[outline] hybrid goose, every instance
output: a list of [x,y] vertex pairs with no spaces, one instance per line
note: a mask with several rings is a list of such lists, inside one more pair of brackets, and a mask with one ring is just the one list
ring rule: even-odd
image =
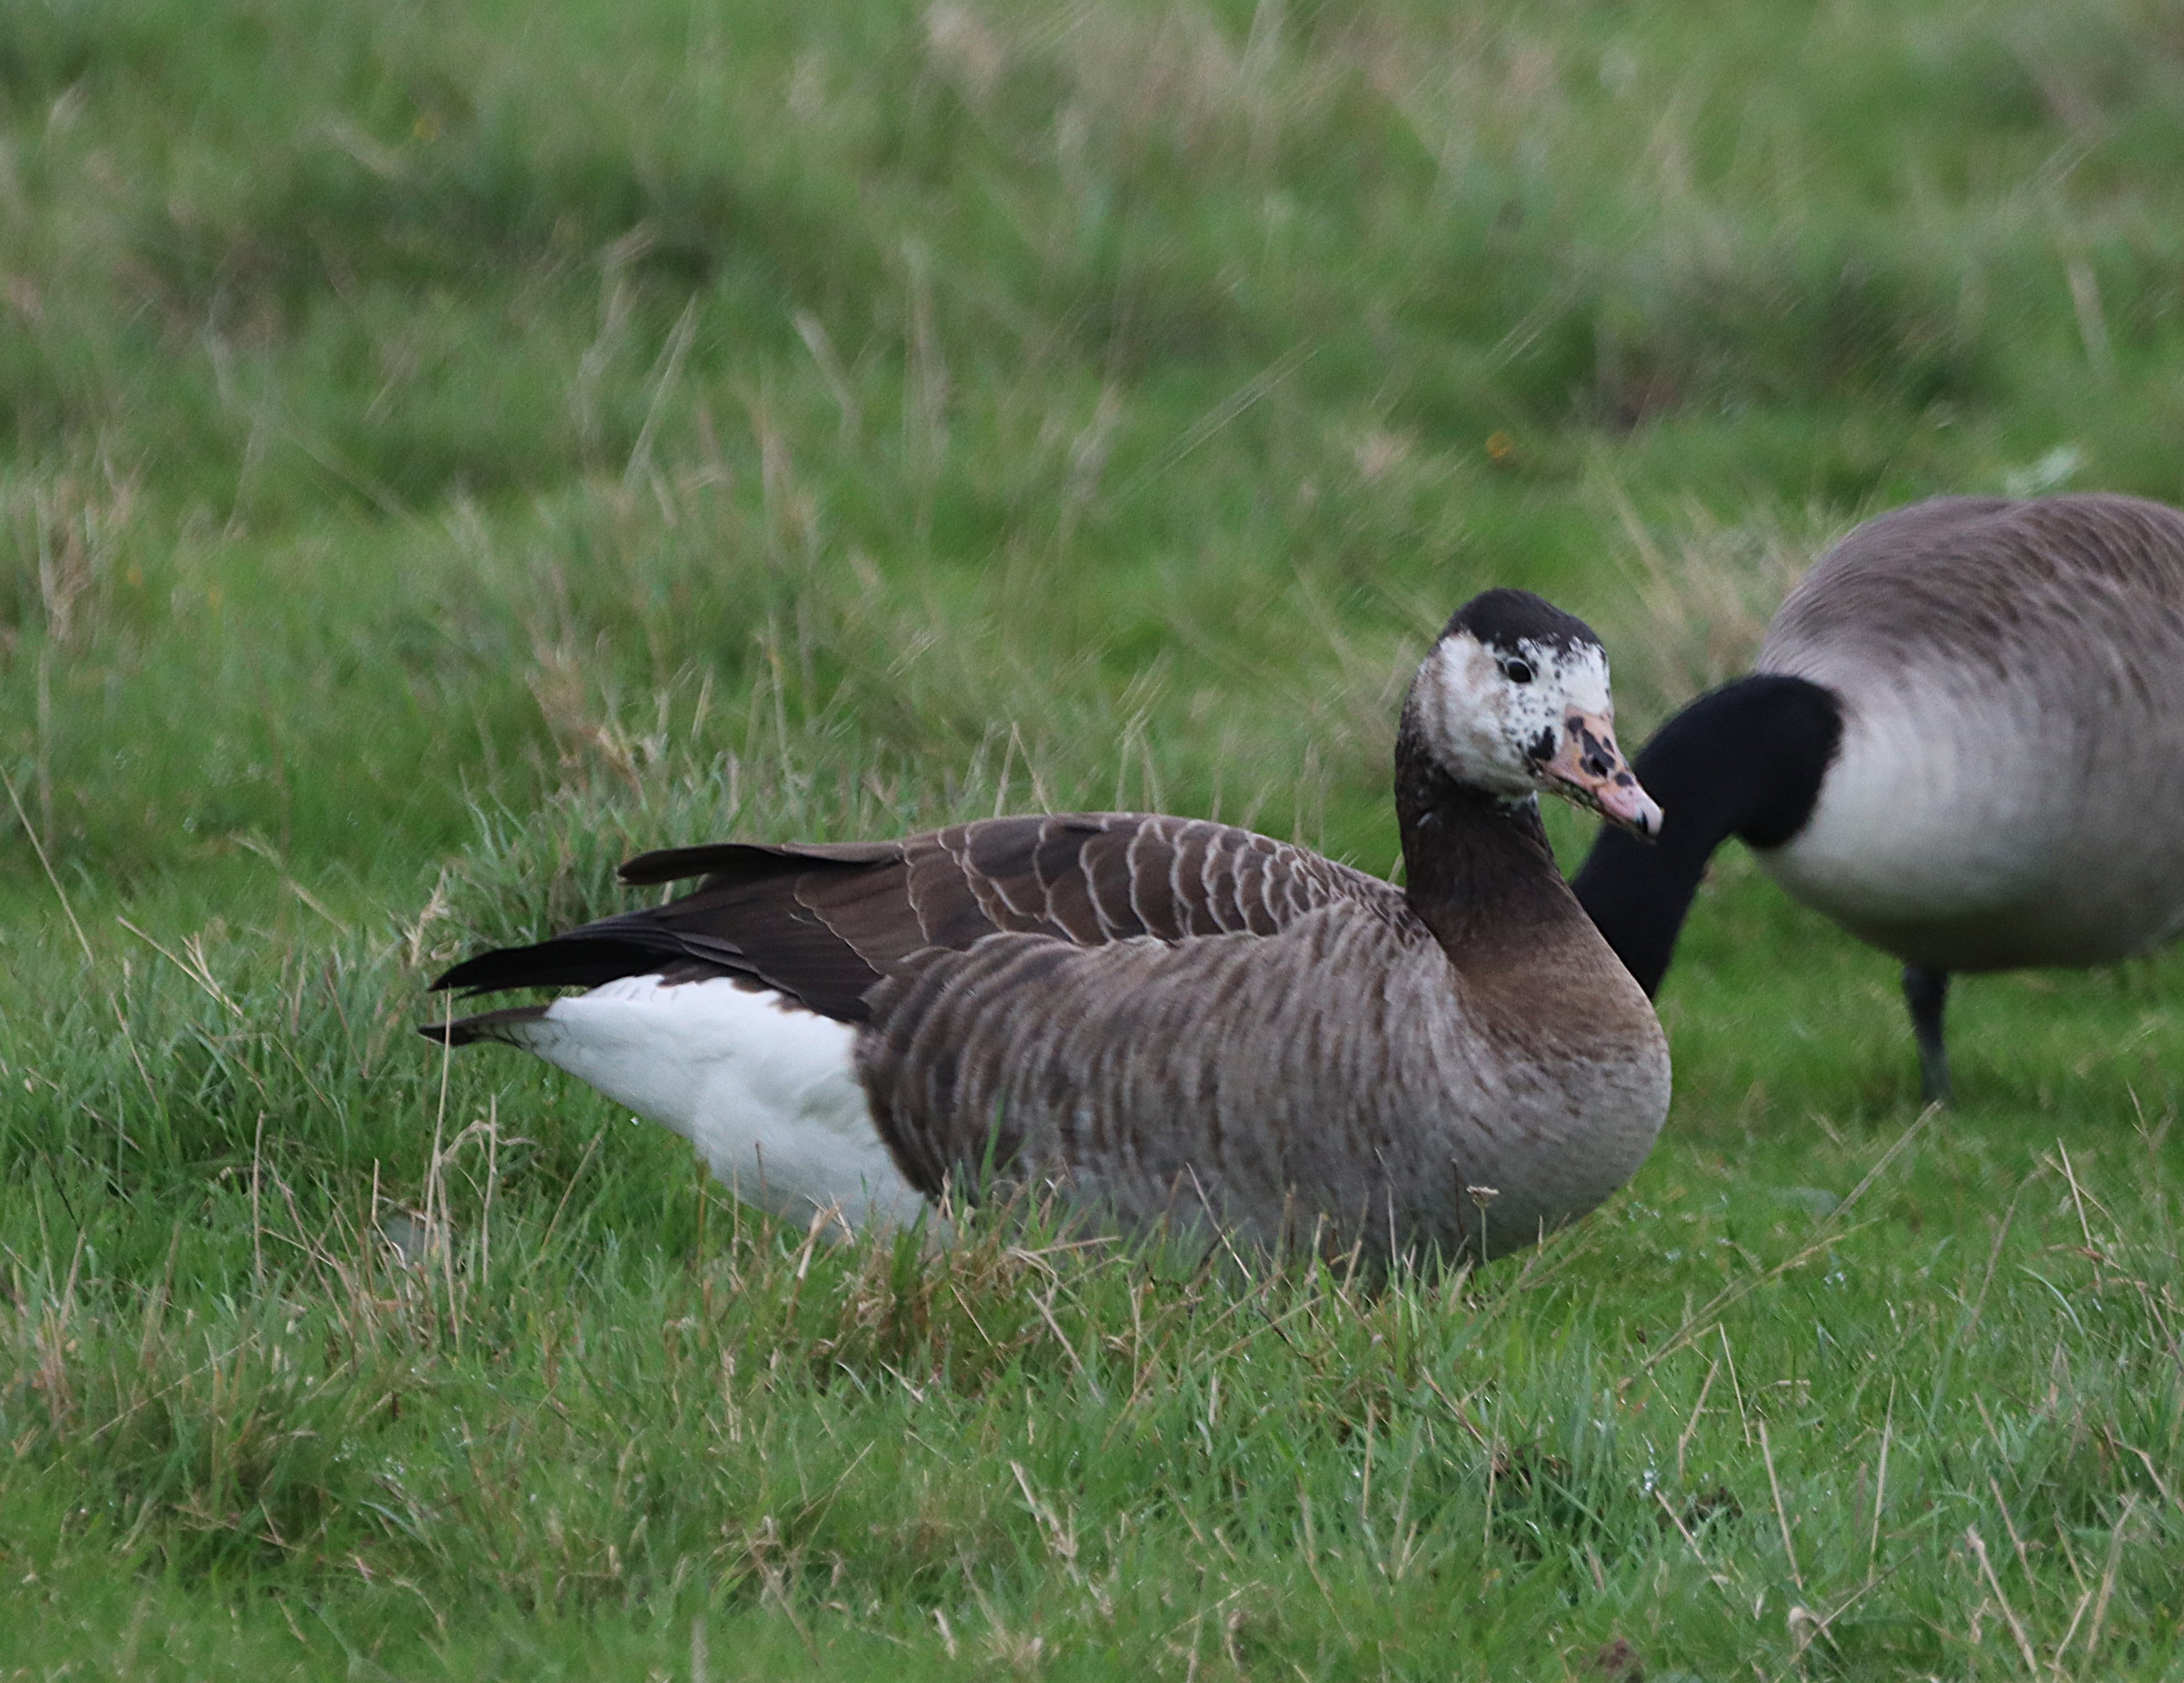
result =
[[1670,1095],[1667,1049],[1648,1002],[1563,884],[1544,838],[1535,796],[1552,789],[1643,834],[1661,819],[1615,746],[1607,659],[1585,626],[1529,593],[1491,590],[1457,612],[1418,669],[1401,714],[1394,782],[1407,879],[1400,888],[1299,848],[1212,822],[1121,812],[994,819],[884,843],[709,845],[645,855],[621,870],[635,885],[699,878],[695,891],[660,906],[605,918],[532,947],[486,952],[450,969],[434,985],[473,992],[572,985],[589,991],[426,1028],[453,1046],[487,1039],[523,1047],[690,1140],[735,1194],[800,1218],[833,1209],[846,1224],[911,1222],[950,1181],[964,1192],[1000,1182],[1045,1184],[1099,1221],[1129,1229],[1212,1222],[1262,1247],[1310,1240],[1337,1251],[1494,1254],[1529,1242],[1596,1205],[1635,1171],[1660,1129]]
[[2120,494],[2083,494],[2029,499],[1938,498],[1866,521],[1827,553],[1787,597],[1766,633],[1753,675],[1703,695],[1661,727],[1635,763],[1669,815],[1657,845],[1641,848],[1604,833],[1574,884],[1580,899],[1650,997],[1658,988],[1708,856],[1730,835],[1743,839],[1786,890],[1901,961],[1927,1100],[1949,1095],[1942,1011],[1952,972],[2104,963],[2169,939],[2184,929],[2184,512]]

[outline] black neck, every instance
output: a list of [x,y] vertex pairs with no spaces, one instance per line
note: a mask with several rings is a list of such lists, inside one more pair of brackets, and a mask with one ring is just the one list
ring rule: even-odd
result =
[[1539,921],[1577,914],[1563,882],[1533,800],[1512,801],[1458,782],[1439,766],[1407,713],[1396,742],[1396,796],[1408,901],[1454,961],[1466,965],[1489,958],[1498,950],[1502,933],[1523,930],[1526,941],[1536,941]]
[[1654,995],[1669,965],[1678,933],[1713,851],[1731,834],[1758,848],[1776,847],[1791,839],[1808,821],[1842,735],[1841,705],[1832,691],[1799,678],[1758,674],[1703,694],[1662,727],[1637,757],[1633,770],[1665,814],[1662,835],[1651,845],[1617,829],[1604,829],[1572,885],[1580,903],[1648,996]]

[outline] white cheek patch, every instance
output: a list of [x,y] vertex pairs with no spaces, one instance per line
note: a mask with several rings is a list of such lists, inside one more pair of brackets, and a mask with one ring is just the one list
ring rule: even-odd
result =
[[1521,683],[1508,677],[1499,661],[1489,660],[1490,669],[1500,683],[1502,710],[1509,733],[1527,759],[1538,763],[1552,757],[1562,744],[1568,716],[1574,711],[1596,718],[1612,718],[1613,709],[1606,658],[1596,648],[1546,645],[1526,640],[1518,642],[1517,657],[1530,668],[1531,680]]
[[1612,718],[1613,706],[1608,666],[1605,653],[1596,646],[1581,645],[1562,649],[1543,648],[1527,643],[1521,645],[1537,673],[1533,688],[1553,696],[1558,714],[1574,711],[1600,717]]
[[1520,684],[1504,679],[1508,691],[1506,703],[1510,732],[1529,761],[1537,763],[1552,756],[1562,738],[1564,711],[1557,672],[1557,654],[1528,643],[1520,645],[1520,656],[1529,663],[1535,675],[1530,683]]
[[1511,716],[1512,686],[1492,654],[1472,637],[1459,635],[1442,639],[1421,674],[1425,688],[1422,720],[1435,755],[1449,772],[1467,783],[1515,799],[1532,793],[1535,783],[1516,743],[1530,738],[1512,737],[1516,726]]
[[1561,646],[1521,640],[1515,654],[1531,668],[1530,681],[1519,683],[1507,675],[1500,656],[1468,635],[1446,637],[1437,647],[1421,673],[1421,720],[1436,758],[1455,776],[1474,786],[1513,799],[1532,794],[1541,784],[1536,766],[1558,751],[1565,735],[1567,716],[1573,711],[1612,720],[1613,708],[1607,660],[1597,646]]

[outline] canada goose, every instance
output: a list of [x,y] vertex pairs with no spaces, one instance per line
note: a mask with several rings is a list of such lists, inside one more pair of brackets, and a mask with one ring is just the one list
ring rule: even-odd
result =
[[1827,553],[1788,595],[1767,631],[1753,675],[1701,696],[1659,729],[1635,764],[1669,815],[1657,845],[1641,848],[1604,832],[1574,883],[1579,898],[1650,997],[1658,988],[1708,856],[1731,834],[1745,840],[1786,890],[1899,960],[1929,1102],[1950,1093],[1942,1014],[1951,972],[2107,962],[2170,938],[2184,928],[2184,512],[2135,497],[2081,493],[2026,500],[1943,497],[1866,521]]
[[1396,739],[1395,791],[1407,877],[1401,889],[1304,850],[1213,822],[1125,813],[995,818],[882,843],[706,845],[644,855],[621,869],[634,885],[703,878],[696,890],[661,906],[608,917],[532,947],[486,952],[450,969],[433,985],[472,992],[573,984],[590,992],[425,1028],[450,1045],[493,1039],[524,1047],[691,1140],[732,1190],[783,1212],[838,1209],[845,1224],[911,1221],[948,1181],[970,1190],[987,1176],[1046,1184],[1098,1218],[1134,1229],[1205,1216],[1262,1246],[1312,1237],[1332,1250],[1490,1254],[1526,1243],[1595,1206],[1635,1172],[1660,1129],[1670,1094],[1666,1046],[1649,1005],[1568,891],[1546,843],[1535,794],[1550,789],[1644,833],[1661,818],[1614,744],[1607,659],[1588,627],[1533,594],[1504,588],[1479,595],[1452,618],[1411,683]]

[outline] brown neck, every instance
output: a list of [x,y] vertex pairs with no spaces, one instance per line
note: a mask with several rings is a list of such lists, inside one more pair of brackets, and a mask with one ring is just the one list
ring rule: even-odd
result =
[[1584,916],[1561,877],[1534,802],[1507,800],[1457,781],[1438,765],[1407,717],[1396,745],[1396,797],[1409,903],[1457,965],[1467,968],[1496,962],[1516,942],[1535,947],[1544,930]]

